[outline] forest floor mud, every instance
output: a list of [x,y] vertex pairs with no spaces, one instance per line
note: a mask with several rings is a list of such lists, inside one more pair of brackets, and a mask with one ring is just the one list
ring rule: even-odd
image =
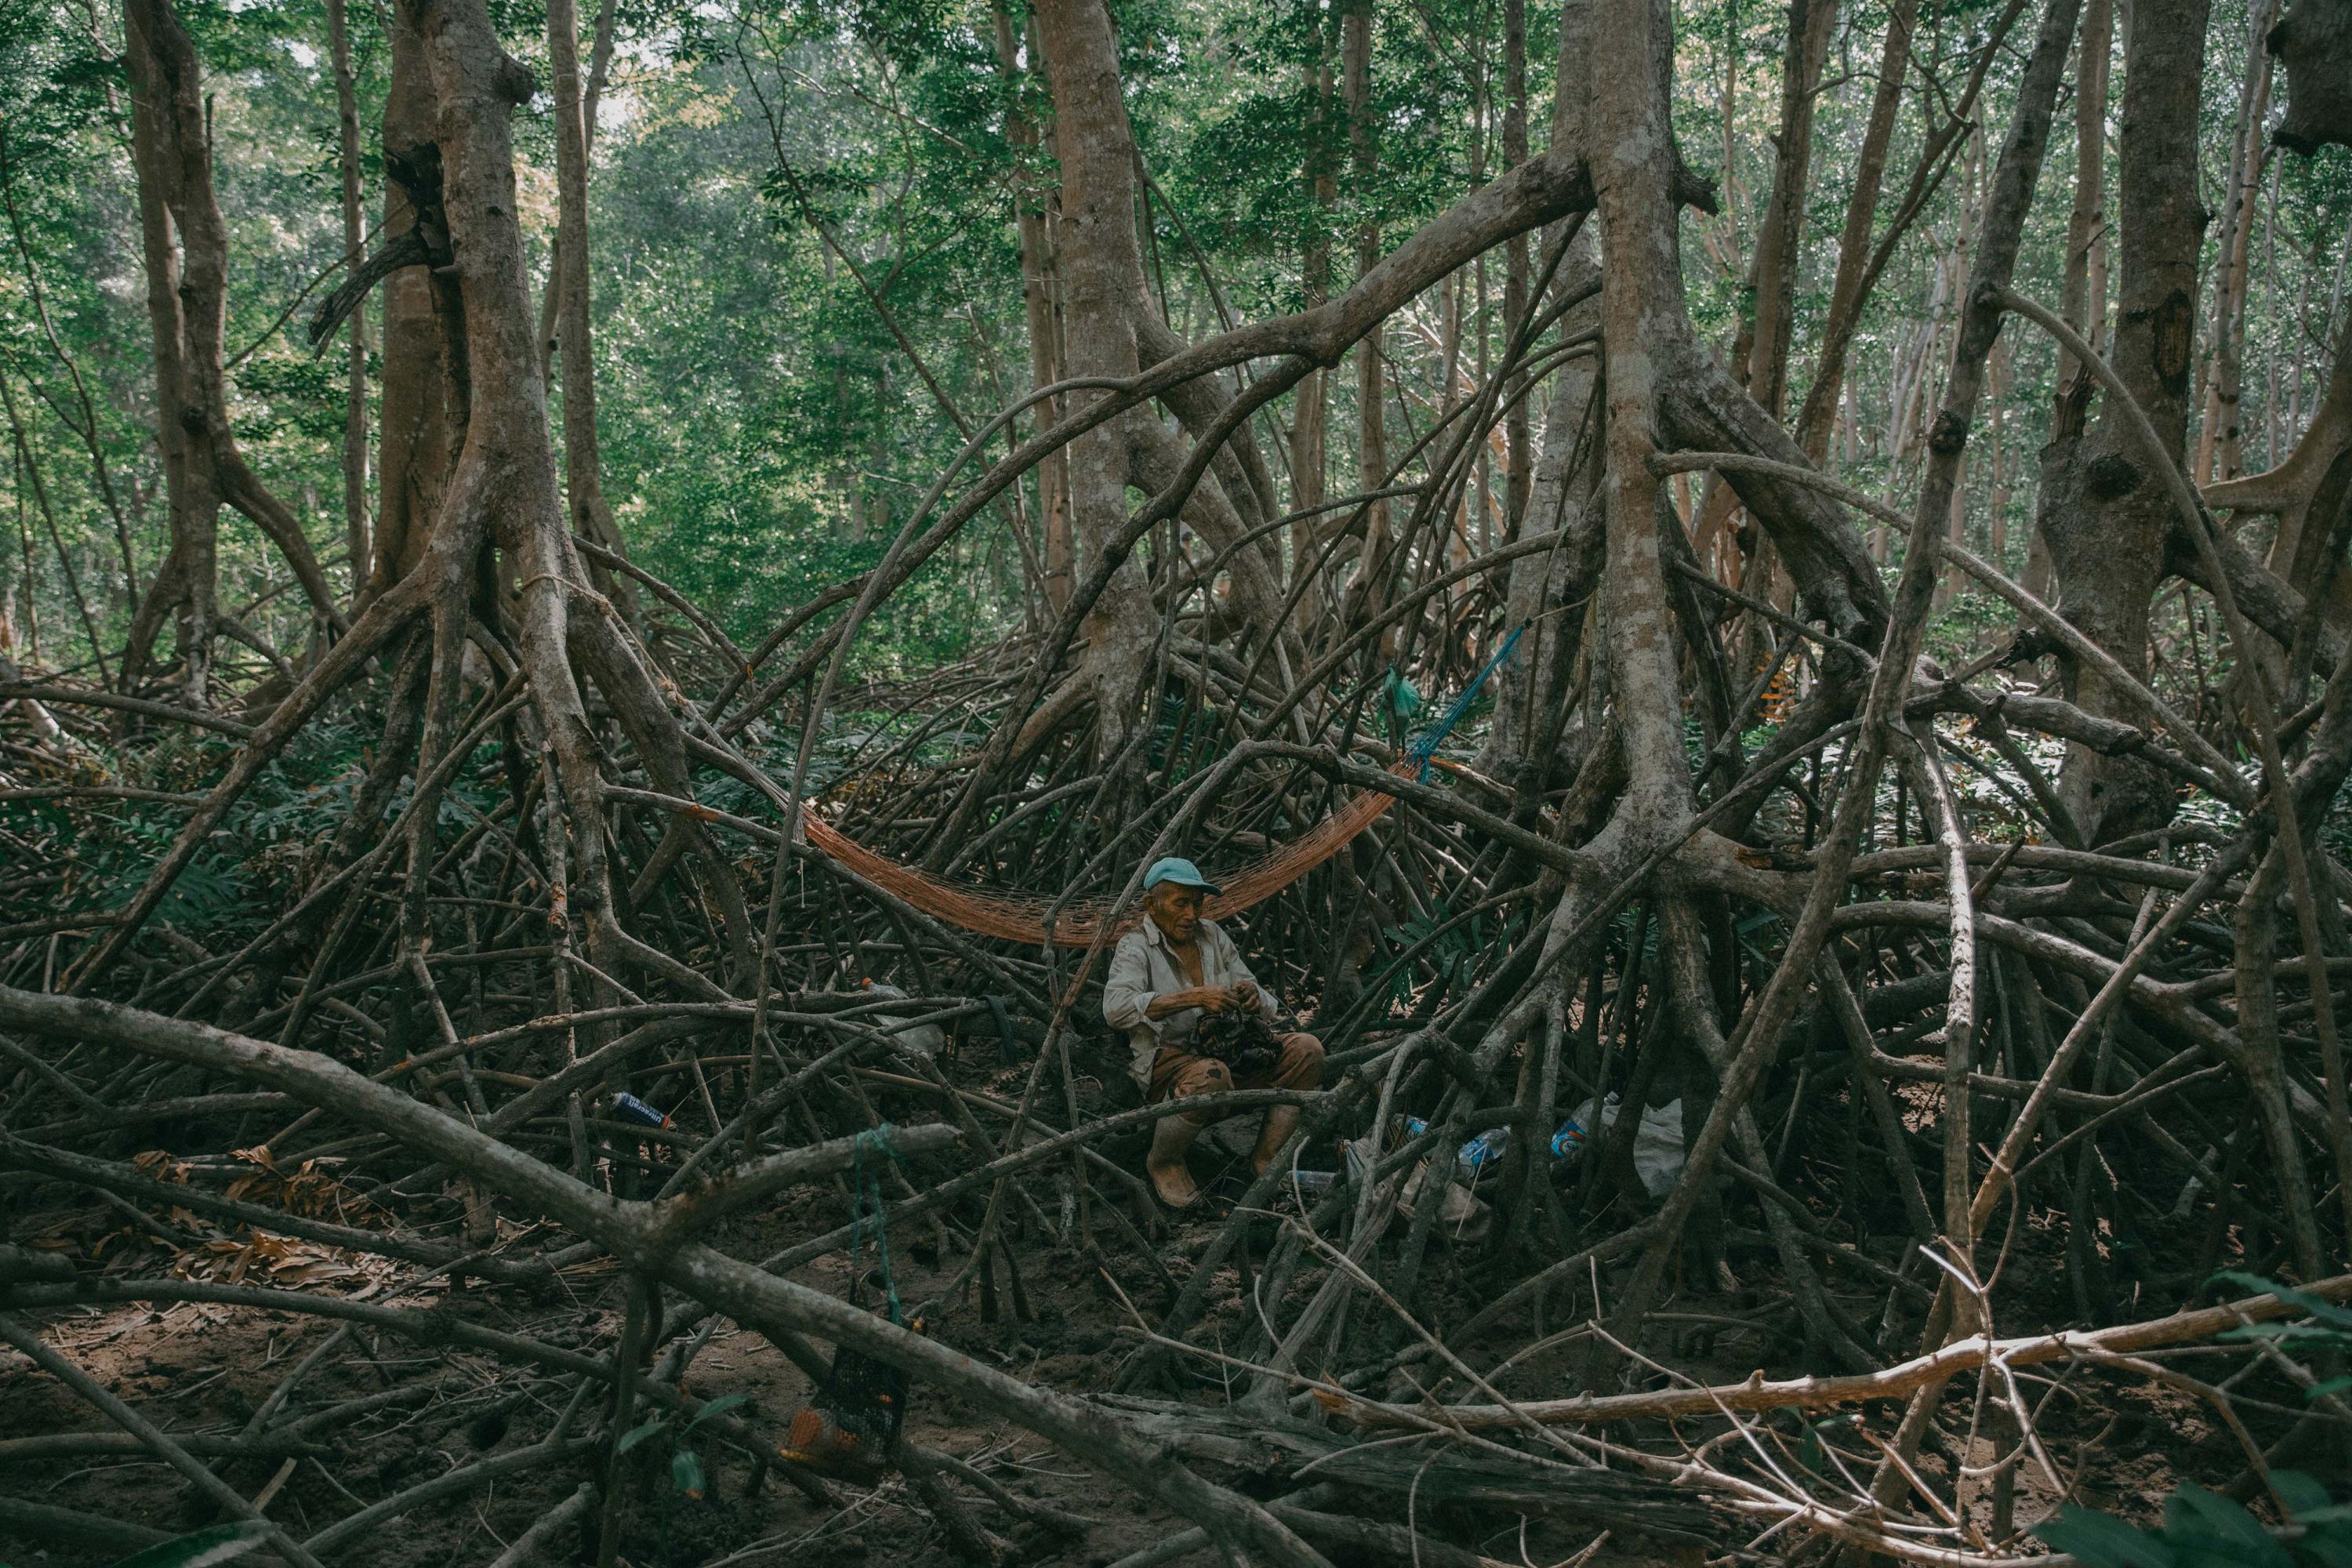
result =
[[[485,1466],[482,1477],[344,1543],[345,1560],[400,1568],[487,1561],[603,1468],[604,1405],[573,1413],[573,1452],[524,1460],[564,1415],[552,1381],[482,1354],[420,1350],[394,1336],[291,1313],[190,1302],[87,1307],[41,1319],[38,1331],[100,1384],[183,1441],[275,1441],[257,1454],[212,1461],[247,1498],[269,1489],[268,1512],[304,1536],[434,1477]],[[813,1390],[805,1374],[758,1332],[722,1323],[694,1357],[683,1384],[699,1400],[730,1396],[751,1439],[666,1430],[636,1450],[621,1559],[644,1568],[804,1562],[939,1564],[965,1562],[900,1474],[871,1489],[833,1481],[823,1501],[786,1483],[763,1454]],[[1213,1136],[1196,1146],[1209,1196],[1202,1215],[1161,1226],[1148,1262],[1118,1226],[1098,1223],[1099,1261],[1015,1226],[991,1321],[977,1286],[942,1301],[967,1254],[926,1216],[892,1236],[892,1282],[933,1339],[1023,1381],[1079,1394],[1110,1392],[1136,1340],[1130,1300],[1150,1317],[1185,1279],[1241,1184],[1246,1163]],[[61,1206],[24,1215],[18,1236],[90,1271],[206,1278],[418,1307],[588,1354],[613,1354],[625,1321],[620,1275],[601,1260],[530,1288],[434,1279],[426,1269],[208,1226],[183,1209],[140,1222],[56,1190]],[[40,1454],[40,1437],[108,1430],[72,1394],[14,1352],[0,1354],[0,1468],[9,1498],[110,1520],[120,1534],[103,1542],[0,1525],[0,1563],[99,1568],[148,1540],[198,1527],[215,1516],[174,1473],[116,1436],[110,1451]],[[2078,1501],[2146,1518],[2180,1480],[2223,1486],[2245,1461],[2232,1436],[2192,1394],[2061,1368],[2030,1392],[2041,1447]],[[1016,1563],[1100,1568],[1186,1527],[1063,1452],[919,1383],[910,1394],[907,1437],[982,1471],[1014,1496],[1089,1522],[1081,1533],[1013,1521],[969,1489],[957,1489]],[[1766,1274],[1761,1249],[1732,1232],[1727,1277],[1688,1272],[1660,1312],[1675,1373],[1707,1384],[1801,1373],[1812,1363],[1789,1298],[1723,1284]],[[1485,1366],[1522,1352],[1495,1381],[1509,1399],[1556,1397],[1580,1388],[1589,1340],[1575,1335],[1607,1273],[1551,1304],[1549,1345],[1521,1318],[1454,1349]],[[2073,1313],[2061,1230],[2025,1225],[2015,1238],[2003,1298],[2011,1334],[2067,1326]],[[845,1194],[815,1185],[730,1226],[715,1238],[736,1257],[765,1257],[843,1223]],[[1503,1561],[1556,1562],[1591,1543],[1594,1531],[1469,1516],[1441,1522],[1444,1536]],[[1237,1352],[1255,1327],[1256,1276],[1230,1264],[1214,1279],[1194,1345]],[[1928,1444],[1918,1468],[1946,1496],[1956,1459],[1989,1468],[2016,1439],[1990,1422],[1976,1434]],[[1425,1307],[1438,1321],[1462,1321],[1480,1305],[1480,1277],[1441,1253]],[[1161,1397],[1224,1407],[1238,1375],[1204,1358],[1181,1363]],[[1853,1416],[1828,1412],[1801,1452],[1814,1464],[1851,1463],[1864,1444]],[[2021,1522],[2047,1512],[2057,1491],[2039,1460],[2020,1467],[2011,1509]],[[852,1293],[852,1258],[839,1251],[811,1261],[792,1278],[836,1296]],[[978,1096],[1018,1098],[1017,1076],[950,1060],[950,1079]],[[536,1560],[593,1561],[593,1509]],[[1853,1269],[1832,1279],[1848,1310],[1875,1317],[1887,1299]],[[692,1448],[706,1481],[698,1498],[672,1485],[671,1455]],[[859,1300],[878,1302],[879,1259],[869,1246],[857,1258]],[[422,1231],[455,1228],[446,1203],[425,1202],[406,1219]],[[2244,1419],[2263,1442],[2286,1429],[2280,1414],[2254,1406]],[[326,1346],[255,1433],[249,1429],[291,1373]],[[1363,1517],[1404,1516],[1410,1499],[1360,1500]],[[877,1108],[912,1122],[925,1116],[915,1096],[891,1096]],[[1285,1299],[1294,1312],[1324,1277],[1306,1268]],[[1360,1308],[1352,1333],[1394,1333],[1391,1324]],[[1978,1485],[1969,1510],[1990,1525],[1995,1498]],[[1673,1428],[1647,1422],[1633,1435],[1654,1448]],[[1132,1168],[1139,1138],[1105,1147]],[[1276,1222],[1271,1215],[1249,1250],[1260,1261]],[[1801,1445],[1806,1425],[1790,1412],[1776,1419]],[[1925,1292],[1896,1289],[1897,1311]],[[2134,1316],[2170,1306],[2149,1295]],[[1241,1480],[1254,1495],[1286,1489]]]

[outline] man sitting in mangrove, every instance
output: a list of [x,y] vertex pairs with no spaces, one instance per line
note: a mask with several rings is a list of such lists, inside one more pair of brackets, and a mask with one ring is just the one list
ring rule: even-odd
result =
[[[1144,879],[1145,920],[1118,941],[1104,987],[1106,1022],[1128,1033],[1132,1047],[1131,1074],[1150,1104],[1237,1088],[1311,1089],[1320,1086],[1323,1048],[1314,1035],[1295,1032],[1276,1037],[1271,1050],[1244,1055],[1235,1066],[1213,1053],[1210,1035],[1227,1033],[1207,1024],[1209,1016],[1247,1012],[1271,1022],[1277,1011],[1276,998],[1258,984],[1229,936],[1202,914],[1205,900],[1220,892],[1190,860],[1170,857],[1152,863]],[[1204,1126],[1228,1113],[1170,1114],[1157,1121],[1146,1170],[1160,1201],[1180,1211],[1194,1202],[1199,1190],[1186,1165],[1185,1153]],[[1254,1154],[1254,1168],[1262,1174],[1297,1123],[1297,1105],[1270,1107]]]

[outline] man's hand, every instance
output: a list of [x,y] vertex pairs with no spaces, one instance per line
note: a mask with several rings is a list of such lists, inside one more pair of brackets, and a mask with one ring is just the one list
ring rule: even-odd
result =
[[1223,1012],[1233,1004],[1232,992],[1224,988],[1202,986],[1161,994],[1152,998],[1146,1007],[1147,1016],[1156,1020],[1181,1011],[1197,1008],[1209,1013]]
[[1255,1011],[1260,1006],[1261,994],[1257,985],[1252,981],[1244,980],[1234,984],[1226,993],[1234,1007],[1242,1011]]

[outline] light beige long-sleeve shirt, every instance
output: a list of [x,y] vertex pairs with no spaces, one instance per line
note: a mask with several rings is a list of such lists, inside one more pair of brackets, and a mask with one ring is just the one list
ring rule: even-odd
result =
[[[1154,1058],[1161,1046],[1181,1048],[1191,1039],[1202,1010],[1189,1007],[1154,1020],[1148,1016],[1149,1005],[1158,995],[1193,988],[1164,934],[1149,916],[1118,942],[1105,984],[1103,1005],[1106,1023],[1128,1033],[1132,1051],[1130,1072],[1139,1086],[1148,1089]],[[1201,984],[1223,990],[1244,981],[1258,984],[1233,941],[1213,921],[1202,921],[1195,940],[1202,968]],[[1269,989],[1259,984],[1260,1008],[1270,1022],[1276,1015],[1278,1004]]]

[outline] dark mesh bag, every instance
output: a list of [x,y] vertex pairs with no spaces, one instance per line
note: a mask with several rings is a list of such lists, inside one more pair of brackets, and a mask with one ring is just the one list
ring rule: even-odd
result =
[[[832,1477],[866,1485],[880,1480],[895,1462],[907,1403],[908,1383],[904,1371],[850,1347],[840,1346],[811,1404],[794,1414],[782,1457]],[[919,1332],[924,1325],[919,1319],[908,1326]]]
[[1236,1077],[1270,1074],[1279,1060],[1280,1047],[1270,1023],[1255,1008],[1205,1013],[1195,1026],[1193,1042],[1196,1053],[1223,1062]]
[[[780,1457],[832,1477],[865,1485],[877,1481],[894,1466],[908,1399],[908,1384],[903,1370],[845,1344],[839,1346],[810,1404],[794,1414]],[[852,1283],[848,1301],[856,1305],[864,1277],[858,1262],[866,1232],[872,1229],[888,1320],[919,1333],[925,1328],[922,1320],[905,1321],[893,1278],[877,1161],[867,1159],[869,1148],[894,1160],[899,1158],[886,1125],[858,1137],[853,1180]]]

